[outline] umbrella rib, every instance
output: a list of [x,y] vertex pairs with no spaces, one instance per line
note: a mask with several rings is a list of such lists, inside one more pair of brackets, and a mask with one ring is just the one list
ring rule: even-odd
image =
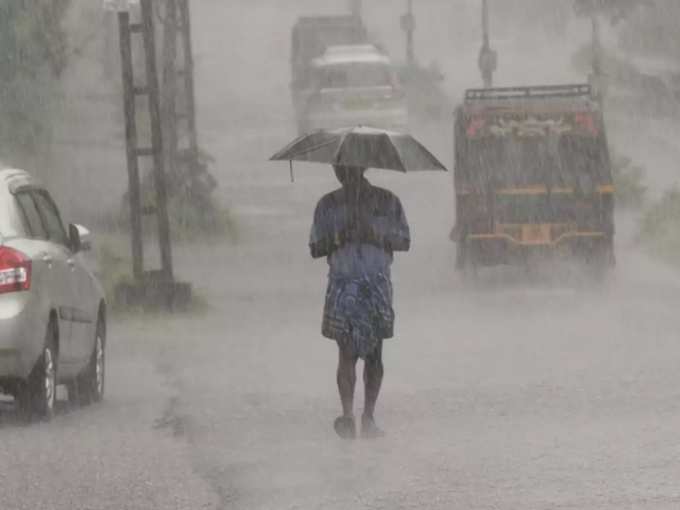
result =
[[302,151],[301,150],[301,154],[305,154],[316,151],[329,145],[332,145],[335,141],[331,139],[331,140],[326,141],[318,144]]
[[343,133],[342,138],[339,143],[333,158],[333,164],[335,164],[339,163],[340,159],[340,153],[344,145],[346,140],[349,133]]
[[418,140],[414,139],[414,141],[424,153],[428,155],[434,168],[442,170],[447,171],[446,167],[433,155],[429,149],[428,149],[421,143]]
[[[336,142],[332,139],[331,139],[305,149],[300,149],[299,155],[307,154],[323,148]],[[294,142],[294,143],[280,151],[271,158],[273,160],[279,159],[281,156],[279,155],[295,150],[295,145],[300,142]]]
[[288,144],[282,149],[275,153],[270,159],[271,160],[276,160],[280,158],[280,155],[284,154],[290,150],[298,144],[304,139],[304,136],[300,136]]
[[[318,151],[318,150],[333,144],[336,141],[332,140],[328,140],[326,141],[312,146],[299,152],[300,155],[304,154],[308,154],[311,152]],[[293,149],[292,147],[291,150]]]
[[388,144],[396,154],[397,158],[396,160],[399,164],[401,168],[396,170],[401,171],[405,173],[407,172],[407,168],[405,166],[403,158],[402,160],[402,155],[397,146],[389,135],[385,134],[384,136],[388,139]]

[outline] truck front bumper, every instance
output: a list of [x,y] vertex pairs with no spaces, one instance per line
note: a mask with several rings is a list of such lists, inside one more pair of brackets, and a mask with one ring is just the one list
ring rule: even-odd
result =
[[526,264],[527,260],[534,257],[557,258],[582,258],[587,259],[611,247],[612,241],[611,236],[603,232],[573,232],[562,235],[555,240],[530,242],[520,241],[508,235],[498,234],[469,234],[462,241],[465,245],[465,254],[475,265],[484,266],[509,265],[521,265]]

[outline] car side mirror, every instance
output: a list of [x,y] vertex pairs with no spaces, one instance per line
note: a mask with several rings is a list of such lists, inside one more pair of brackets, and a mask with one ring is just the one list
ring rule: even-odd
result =
[[92,247],[91,242],[91,234],[88,229],[80,225],[74,224],[69,224],[69,236],[72,250],[74,253],[90,251]]

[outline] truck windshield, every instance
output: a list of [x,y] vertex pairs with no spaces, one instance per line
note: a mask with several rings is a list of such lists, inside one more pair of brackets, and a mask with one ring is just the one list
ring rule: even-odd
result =
[[587,192],[599,184],[611,182],[605,144],[602,139],[573,135],[547,137],[487,137],[467,141],[466,162],[462,167],[467,179],[479,186],[484,186],[493,183],[494,187],[513,187],[543,184],[552,187],[572,187]]
[[299,58],[306,60],[322,54],[326,47],[337,45],[356,44],[366,41],[365,31],[362,25],[355,22],[349,23],[338,22],[336,24],[319,22],[305,26],[301,26],[294,32],[292,53],[295,58]]
[[347,88],[370,87],[391,87],[393,83],[391,68],[387,64],[365,63],[350,63],[327,66],[319,70],[318,75],[318,80],[319,88],[323,89],[328,88]]

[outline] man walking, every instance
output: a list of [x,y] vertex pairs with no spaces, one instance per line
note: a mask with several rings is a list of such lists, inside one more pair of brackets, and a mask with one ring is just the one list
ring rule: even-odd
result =
[[410,247],[409,228],[399,199],[391,192],[371,185],[364,176],[365,168],[334,166],[335,174],[343,187],[321,198],[316,208],[310,239],[310,251],[313,258],[327,257],[330,268],[322,328],[323,336],[335,340],[339,348],[337,379],[343,414],[335,420],[334,427],[340,437],[350,439],[357,437],[353,408],[357,360],[364,360],[365,403],[361,421],[361,435],[370,438],[384,435],[375,422],[374,413],[383,378],[382,341],[393,336],[394,322],[390,269],[395,251],[408,251]]

